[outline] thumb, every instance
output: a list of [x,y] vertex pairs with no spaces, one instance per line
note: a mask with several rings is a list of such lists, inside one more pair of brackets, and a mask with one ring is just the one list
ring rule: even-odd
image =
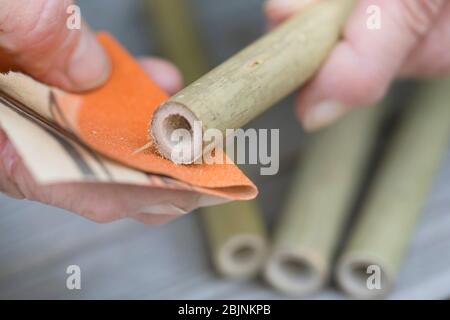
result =
[[41,81],[71,91],[81,91],[91,89],[101,84],[108,78],[110,69],[109,61],[103,49],[87,25],[82,20],[79,29],[68,28],[67,22],[72,12],[68,10],[73,2],[69,0],[0,0],[0,47],[12,57],[14,63],[24,71]]

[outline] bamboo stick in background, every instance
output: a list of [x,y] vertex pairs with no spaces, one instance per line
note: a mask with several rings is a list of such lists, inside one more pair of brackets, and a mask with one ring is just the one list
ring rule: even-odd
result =
[[267,249],[266,233],[264,225],[260,216],[260,212],[256,201],[246,201],[244,202],[234,202],[224,205],[202,209],[201,217],[203,222],[205,233],[208,240],[214,266],[220,274],[229,278],[240,279],[255,276],[259,271],[266,257]]
[[197,35],[198,34],[189,10],[189,5],[190,1],[182,0],[144,0],[144,8],[150,13],[152,26],[158,35],[158,40],[161,44],[161,48],[167,58],[180,68],[184,78],[185,83],[189,84],[197,79],[209,69],[208,60],[204,54],[202,48],[201,41]]
[[[219,273],[230,278],[247,278],[256,274],[260,269],[267,252],[267,238],[265,228],[257,202],[255,200],[246,202],[236,202],[224,205],[201,209],[201,218],[205,232],[206,238],[209,243],[213,264]],[[157,25],[155,30],[158,34],[158,38],[163,41],[163,48],[168,58],[172,59],[180,67],[184,77],[189,82],[197,78],[208,69],[208,59],[201,49],[201,45],[191,17],[185,0],[145,0],[144,4],[151,14],[151,21],[155,21]]]
[[[225,134],[226,129],[240,128],[303,84],[314,75],[337,41],[344,23],[354,7],[356,0],[326,0],[313,4],[252,44],[171,98],[156,111],[149,129],[149,140],[155,141],[161,154],[165,157],[179,163],[192,163],[202,155],[202,139],[192,138],[189,144],[193,149],[192,155],[185,155],[175,159],[170,157],[175,144],[170,138],[173,131],[180,128],[193,130],[196,121],[201,120],[203,130],[211,128],[219,129]],[[172,15],[168,20],[175,23]],[[211,146],[205,149],[210,150]]]
[[[421,87],[410,107],[405,110],[404,118],[390,145],[361,213],[361,217],[354,230],[347,248],[340,259],[337,270],[337,279],[343,289],[351,295],[358,298],[377,298],[386,294],[392,288],[425,199],[442,158],[448,149],[450,134],[450,80],[429,82]],[[381,273],[381,288],[369,290],[367,281],[373,270],[368,270],[368,266],[379,266]]]
[[277,226],[272,251],[267,261],[264,272],[267,280],[272,286],[285,293],[302,295],[312,293],[323,287],[329,277],[333,255],[349,213],[354,202],[357,189],[361,181],[377,137],[378,129],[383,112],[382,106],[376,106],[355,111],[336,124],[314,135],[307,148],[298,170],[295,175],[285,209]]

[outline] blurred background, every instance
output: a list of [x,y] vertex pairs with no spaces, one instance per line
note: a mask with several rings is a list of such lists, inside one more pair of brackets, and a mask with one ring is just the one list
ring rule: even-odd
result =
[[[293,298],[274,291],[261,278],[245,281],[232,281],[223,279],[215,272],[210,260],[207,246],[197,214],[191,214],[163,226],[146,226],[130,220],[119,221],[105,225],[97,224],[62,210],[26,201],[15,201],[0,195],[0,298],[75,299],[279,299]],[[450,298],[450,292],[450,155],[448,151],[442,170],[435,183],[412,241],[395,289],[389,298]],[[262,9],[263,0],[186,0],[192,14],[204,52],[212,66],[218,64],[260,36],[266,29]],[[288,98],[248,126],[264,128],[280,128],[280,173],[271,177],[257,176],[257,167],[246,168],[261,190],[258,201],[270,230],[279,216],[305,136],[295,118],[292,106],[292,98]],[[162,55],[161,41],[154,29],[151,12],[138,0],[78,0],[83,16],[95,30],[109,30],[133,55]],[[82,290],[66,290],[66,268],[70,265],[79,265],[82,273]],[[305,298],[343,299],[347,297],[331,284],[320,293]]]

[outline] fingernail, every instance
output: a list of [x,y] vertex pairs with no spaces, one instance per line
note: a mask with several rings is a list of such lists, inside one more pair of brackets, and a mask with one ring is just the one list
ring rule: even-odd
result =
[[302,121],[304,129],[307,131],[314,131],[329,125],[347,113],[348,109],[342,104],[336,101],[324,101],[314,106],[310,107],[303,117]]
[[77,47],[71,57],[68,64],[67,71],[67,75],[75,90],[87,90],[92,89],[104,83],[108,79],[110,71],[110,62],[102,46],[98,42],[93,33],[86,29],[83,30]]
[[179,215],[188,213],[187,211],[172,204],[166,203],[162,204],[155,204],[147,206],[145,206],[139,211],[140,213],[149,214],[171,215]]

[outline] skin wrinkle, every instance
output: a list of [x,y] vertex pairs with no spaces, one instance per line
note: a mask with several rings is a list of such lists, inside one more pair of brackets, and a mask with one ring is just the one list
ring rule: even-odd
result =
[[411,53],[401,71],[401,77],[415,77],[430,78],[434,76],[442,76],[447,75],[450,71],[450,55],[447,54],[450,47],[450,2],[448,2],[438,18],[436,23],[433,28],[421,41],[415,50]]
[[19,2],[13,3],[11,3],[10,0],[3,0],[5,1],[0,1],[0,8],[10,8],[10,10],[0,10],[0,26],[2,34],[1,36],[0,34],[0,39],[11,32],[12,32],[18,28],[16,26],[11,24],[11,13],[15,11],[15,6]]
[[[27,41],[27,45],[26,49],[31,50],[36,50],[36,48],[46,48],[52,44],[55,44],[53,49],[61,49],[67,41],[76,42],[72,40],[73,34],[77,35],[77,39],[79,38],[80,32],[73,30],[74,32],[69,31],[69,29],[65,28],[58,28],[58,26],[64,25],[66,19],[64,7],[57,9],[47,9],[46,15],[55,16],[52,20],[48,21],[48,18],[44,19],[38,19],[39,22],[35,29],[35,33],[31,32],[29,41]],[[33,44],[33,39],[36,39]],[[56,29],[59,32],[55,32]],[[73,44],[72,47],[76,47]],[[46,52],[49,53],[48,49]],[[53,13],[50,15],[51,11]]]
[[[14,63],[34,77],[51,85],[61,87],[69,91],[77,91],[91,89],[101,84],[108,76],[110,67],[106,56],[102,56],[100,45],[97,50],[92,43],[94,36],[83,20],[81,30],[70,30],[65,27],[67,18],[66,7],[74,1],[40,0],[33,1],[27,0],[17,0],[17,2],[8,2],[9,13],[10,19],[1,21],[11,32],[0,35],[0,45],[13,56]],[[73,59],[79,60],[81,66],[78,70]],[[82,62],[87,64],[83,69]],[[84,47],[87,51],[80,52]],[[89,43],[88,50],[85,44]]]
[[[49,59],[45,60],[48,61],[47,65],[40,67],[40,71],[37,67],[34,71],[35,77],[40,78],[44,78],[51,74],[51,82],[56,83],[60,83],[64,82],[67,86],[72,84],[67,78],[64,72],[66,61],[68,61],[70,57],[73,53],[80,40],[80,32],[75,32],[70,34],[60,43],[59,48],[52,49],[50,52],[53,52],[54,59]],[[59,62],[56,69],[55,67],[54,62]],[[61,52],[65,53],[65,55],[60,55]]]
[[408,30],[410,34],[414,36],[416,40],[418,40],[423,37],[425,33],[429,30],[435,21],[435,17],[443,6],[445,2],[444,0],[403,0],[398,2],[399,6],[398,10],[400,17],[397,21],[398,25]]
[[[10,31],[6,30],[5,34],[10,36],[9,37],[3,36],[6,40],[3,39],[2,46],[7,48],[10,52],[15,53],[27,48],[21,48],[20,43],[27,43],[21,39],[23,37],[29,36],[29,34],[36,30],[36,28],[40,22],[41,14],[30,14],[35,12],[36,8],[30,9],[31,8],[23,9],[23,1],[20,0],[13,4],[9,3],[2,6],[7,9],[7,14],[2,24],[10,27]],[[35,2],[27,4],[32,7],[37,4],[40,5],[37,12],[42,13],[42,9],[46,6],[46,3],[39,0]],[[18,42],[15,38],[17,35],[21,35]],[[41,36],[37,39],[40,41]],[[36,42],[37,40],[35,40],[30,43]],[[12,40],[7,38],[14,38]]]
[[[65,28],[55,28],[53,24],[49,24],[48,19],[42,19],[39,17],[35,20],[39,23],[29,30],[18,30],[16,34],[19,39],[16,44],[15,52],[27,52],[26,59],[22,58],[17,59],[19,63],[24,64],[31,61],[26,60],[34,60],[28,65],[38,72],[45,73],[52,67],[53,63],[60,61],[63,63],[68,60],[69,56],[78,43],[81,34],[79,31],[75,32],[70,32]],[[65,22],[65,16],[60,12],[64,12],[63,7],[59,8],[52,8],[50,9],[45,7],[41,10],[48,10],[45,14],[42,11],[41,14],[48,15],[52,14],[60,18],[54,18],[59,22],[54,25],[60,25]],[[43,65],[42,59],[33,59],[43,55],[48,55],[49,53],[55,58],[43,60],[47,64]],[[48,3],[54,3],[54,1],[45,1]],[[65,46],[70,50],[63,50]],[[35,63],[41,61],[41,65]],[[66,53],[62,57],[61,53]]]

